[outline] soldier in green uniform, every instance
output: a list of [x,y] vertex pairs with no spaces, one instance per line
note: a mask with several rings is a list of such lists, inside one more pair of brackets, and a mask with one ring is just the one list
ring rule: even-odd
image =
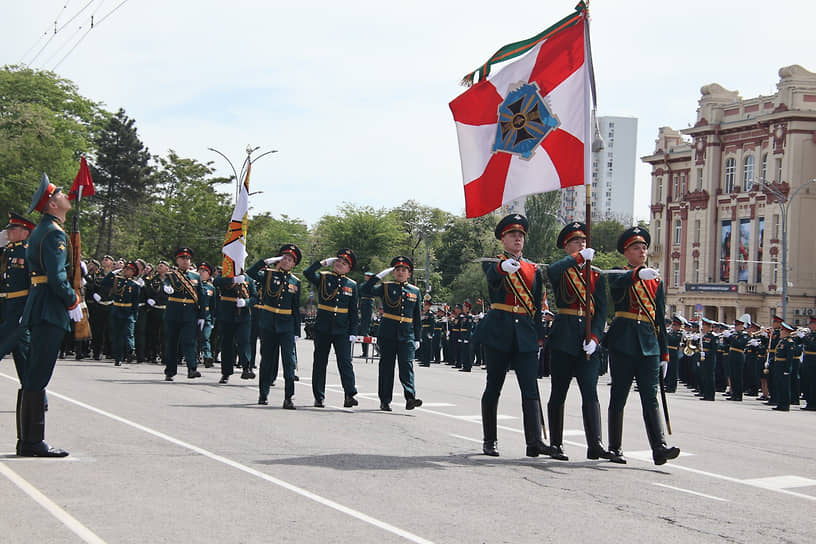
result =
[[[375,301],[374,297],[368,296],[364,297],[360,295],[359,300],[359,309],[360,319],[358,329],[358,336],[371,336],[371,327],[372,315],[375,305]],[[362,345],[362,357],[367,359],[369,346],[365,341]],[[368,281],[374,274],[373,272],[365,272],[363,280]]]
[[808,326],[809,329],[807,333],[802,339],[802,346],[804,351],[802,365],[802,391],[807,404],[800,409],[808,411],[816,411],[816,316],[810,316]]
[[700,385],[700,400],[709,401],[715,401],[715,396],[716,381],[715,374],[715,367],[718,355],[718,337],[713,331],[714,322],[702,316],[702,350],[699,355],[700,373],[701,380]]
[[436,313],[432,341],[432,361],[435,363],[440,363],[442,359],[442,342],[447,333],[447,322],[445,318],[445,312],[443,308],[439,308]]
[[28,360],[22,376],[17,411],[21,437],[17,455],[27,457],[63,457],[69,455],[66,451],[50,447],[44,440],[45,426],[45,390],[51,378],[63,338],[71,329],[71,321],[78,322],[83,316],[79,298],[70,284],[70,248],[68,239],[62,225],[71,206],[68,196],[48,181],[48,177],[44,173],[28,212],[36,210],[42,214],[42,218],[30,235],[25,257],[29,266],[31,287],[22,316],[21,325],[30,329],[30,334],[36,341],[32,343]]
[[164,313],[167,305],[168,295],[163,289],[164,283],[170,270],[168,263],[162,260],[157,263],[155,271],[150,277],[146,279],[145,292],[147,308],[147,333],[146,355],[148,362],[155,363],[163,359],[164,343]]
[[728,400],[737,401],[742,401],[744,390],[745,352],[746,347],[751,338],[749,334],[745,331],[745,327],[750,325],[751,319],[749,314],[745,314],[735,320],[734,329],[725,332],[728,348],[727,369],[731,386],[731,394]]
[[[413,262],[409,257],[400,255],[392,259],[390,266],[367,281],[361,288],[361,294],[381,297],[383,305],[383,313],[377,336],[380,349],[378,391],[381,411],[390,411],[393,392],[395,359],[399,369],[399,378],[406,401],[406,410],[411,410],[422,405],[422,400],[416,397],[413,364],[414,355],[420,344],[421,322],[420,290],[414,285],[408,282],[413,271]],[[383,279],[388,273],[393,273],[394,282],[385,281],[377,285],[378,281]]]
[[536,265],[522,257],[528,225],[528,219],[519,213],[505,216],[497,225],[493,234],[502,242],[503,251],[498,257],[498,262],[483,262],[482,267],[486,276],[491,305],[478,332],[478,340],[485,346],[486,384],[481,400],[481,411],[483,427],[483,454],[498,457],[497,438],[497,409],[500,395],[508,370],[515,371],[521,394],[526,453],[530,457],[551,454],[550,448],[542,441],[542,413],[536,377],[538,368],[538,334],[541,318],[542,284]]
[[139,294],[138,309],[136,320],[133,330],[133,342],[136,364],[146,362],[147,331],[147,309],[145,287],[145,278],[147,274],[149,265],[142,258],[138,258],[134,261],[138,268],[138,271],[133,280],[138,286],[140,290]]
[[[28,238],[35,225],[24,217],[13,212],[8,212],[9,222],[4,231],[7,242],[0,250],[0,360],[8,353],[12,354],[18,378],[20,380],[29,356],[30,344],[29,330],[19,324],[25,307],[30,288],[30,275],[26,255],[28,244]],[[18,427],[18,441],[20,440]]]
[[202,377],[197,368],[196,345],[196,327],[201,329],[204,324],[200,303],[202,295],[202,288],[199,275],[189,269],[193,253],[190,248],[182,247],[177,250],[175,254],[177,268],[170,271],[165,279],[163,287],[164,292],[169,295],[165,315],[165,381],[172,381],[177,372],[180,345],[188,370],[188,379]]
[[432,355],[432,346],[435,323],[435,319],[431,307],[431,301],[427,300],[423,302],[422,325],[420,347],[418,354],[419,366],[429,367]]
[[243,274],[233,276],[218,276],[213,282],[218,291],[216,316],[215,320],[219,323],[221,339],[221,377],[219,383],[224,384],[228,383],[229,376],[233,374],[236,360],[236,347],[238,364],[242,369],[242,378],[246,374],[251,372],[251,352],[254,346],[251,340],[251,330],[253,306],[258,303],[257,289],[254,281]]
[[128,341],[132,337],[133,331],[139,312],[140,288],[134,279],[138,272],[137,264],[133,261],[129,261],[118,273],[111,272],[101,284],[102,289],[110,292],[113,300],[110,313],[112,352],[115,366],[120,366],[131,348]]
[[624,231],[618,239],[617,248],[628,261],[627,271],[615,274],[609,281],[611,296],[615,306],[615,317],[606,335],[607,343],[610,353],[610,369],[612,380],[609,410],[609,438],[611,461],[625,464],[622,449],[623,410],[634,378],[637,383],[647,435],[652,451],[653,460],[656,465],[661,465],[679,456],[680,448],[667,446],[657,400],[658,381],[662,372],[664,376],[668,366],[668,350],[666,346],[665,309],[665,291],[657,270],[645,266],[650,239],[648,231],[640,227],[633,227]]
[[475,328],[475,324],[473,316],[471,313],[472,305],[469,301],[465,301],[462,306],[462,312],[459,316],[458,341],[459,344],[457,364],[453,368],[459,368],[459,372],[471,372],[473,361],[473,356],[471,342],[471,337]]
[[199,333],[199,343],[202,360],[205,368],[210,368],[214,366],[211,342],[212,331],[215,322],[216,306],[216,289],[212,281],[213,271],[213,266],[204,261],[197,266],[197,270],[199,274],[202,290],[202,296],[200,301],[201,311],[201,315],[204,319],[204,323]]
[[671,329],[667,332],[666,339],[669,356],[668,368],[665,383],[665,392],[670,393],[675,393],[678,379],[678,362],[683,336],[681,328],[682,324],[682,320],[677,316],[672,317]]
[[247,276],[259,282],[261,287],[255,311],[259,312],[258,321],[261,340],[261,355],[259,389],[259,404],[266,404],[270,387],[278,372],[279,357],[282,360],[285,385],[283,409],[295,409],[293,398],[295,391],[295,339],[300,337],[300,304],[301,282],[292,272],[293,268],[298,265],[302,257],[301,250],[294,244],[285,244],[280,249],[277,256],[256,262],[247,272]]
[[[357,258],[352,249],[344,248],[339,251],[336,257],[315,262],[304,271],[304,275],[317,291],[318,303],[317,315],[314,327],[314,353],[312,377],[312,385],[315,407],[321,408],[325,407],[325,386],[329,352],[333,345],[344,394],[344,407],[352,407],[359,403],[354,397],[357,393],[353,368],[351,360],[351,348],[356,338],[358,323],[358,291],[356,282],[346,275],[356,266]],[[332,271],[317,271],[324,266],[332,266]]]
[[780,337],[775,349],[772,375],[775,381],[773,393],[776,405],[772,410],[790,412],[791,396],[791,375],[794,364],[794,359],[798,357],[800,353],[797,345],[792,334],[795,328],[783,321],[781,322],[779,331]]
[[777,368],[774,364],[776,349],[781,337],[781,325],[784,320],[779,316],[775,314],[772,317],[772,329],[770,335],[768,351],[768,359],[765,364],[765,368],[763,374],[767,386],[768,392],[765,404],[772,406],[776,404],[775,389],[777,382],[775,374]]
[[[608,458],[608,453],[603,446],[599,403],[597,395],[597,384],[600,367],[600,353],[595,353],[605,328],[607,311],[606,279],[598,268],[592,268],[590,274],[590,286],[586,284],[584,268],[586,261],[591,261],[594,255],[594,249],[586,247],[586,225],[580,222],[573,222],[563,227],[558,236],[557,245],[565,251],[565,257],[549,265],[547,273],[554,292],[554,299],[558,308],[550,330],[549,341],[552,389],[547,407],[551,436],[552,458],[568,460],[562,449],[565,401],[572,377],[576,377],[582,397],[582,412],[588,459]],[[591,316],[591,339],[586,340],[586,323],[587,315]]]
[[715,368],[715,387],[716,391],[730,393],[730,378],[727,370],[727,366],[729,350],[727,333],[729,329],[725,323],[717,322],[715,325],[715,331],[717,334],[717,346]]
[[452,365],[455,369],[458,367],[460,344],[459,338],[460,334],[460,328],[461,316],[463,308],[462,304],[455,304],[453,311],[449,318],[450,331],[448,340],[449,348],[449,355],[448,364]]
[[760,325],[752,321],[747,328],[749,338],[745,348],[745,365],[746,373],[745,394],[752,396],[757,396],[759,389],[759,379],[761,371],[761,365],[760,354],[764,353],[760,334],[761,330]]

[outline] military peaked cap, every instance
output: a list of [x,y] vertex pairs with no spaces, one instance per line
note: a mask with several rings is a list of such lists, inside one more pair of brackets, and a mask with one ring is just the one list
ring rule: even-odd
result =
[[294,260],[296,266],[300,262],[302,257],[302,253],[300,249],[294,244],[285,244],[280,248],[279,252],[279,256],[282,256],[286,254],[290,255]]
[[504,217],[497,225],[495,229],[495,237],[500,240],[504,234],[514,231],[520,231],[526,236],[529,224],[528,220],[524,215],[518,214],[511,214]]
[[40,184],[34,194],[29,208],[27,213],[30,213],[35,210],[41,213],[44,213],[45,207],[51,197],[61,190],[61,188],[56,186],[50,182],[46,174],[43,173]]
[[21,227],[31,231],[35,228],[35,224],[27,219],[21,215],[14,212],[8,211],[9,220],[9,224],[5,228],[7,229],[13,227]]
[[339,250],[336,257],[345,259],[350,265],[352,269],[356,266],[357,258],[355,254],[351,249],[347,248],[342,248],[344,249]]
[[413,273],[413,263],[412,259],[408,257],[403,255],[398,256],[393,258],[389,265],[395,268],[400,266],[407,267]]
[[567,243],[574,238],[586,238],[586,225],[581,222],[575,221],[564,226],[560,232],[557,239],[557,246],[560,248],[564,248]]
[[175,252],[174,256],[175,258],[182,257],[187,257],[192,258],[193,256],[193,250],[187,247],[181,247]]
[[213,272],[213,267],[207,262],[206,261],[202,261],[197,267],[198,270],[205,269],[208,271],[211,276],[212,276]]
[[648,249],[650,245],[650,233],[644,228],[639,226],[635,226],[624,231],[619,237],[617,243],[617,251],[622,254],[630,245],[639,242],[645,243]]

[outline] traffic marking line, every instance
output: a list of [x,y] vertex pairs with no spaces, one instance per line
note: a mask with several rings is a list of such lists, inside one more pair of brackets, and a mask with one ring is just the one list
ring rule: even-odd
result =
[[653,485],[678,491],[702,497],[723,502],[731,502],[727,499],[725,499],[690,490],[672,486],[655,482],[652,481]]

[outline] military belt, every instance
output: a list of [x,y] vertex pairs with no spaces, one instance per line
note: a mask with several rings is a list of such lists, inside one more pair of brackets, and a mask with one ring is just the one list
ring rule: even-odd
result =
[[27,288],[26,290],[22,290],[11,292],[0,293],[0,299],[4,298],[7,299],[13,299],[23,297],[28,295],[29,291]]
[[168,301],[180,303],[185,304],[194,304],[195,302],[194,300],[190,299],[174,297],[168,297]]
[[667,346],[668,349],[676,350],[679,348],[676,346]]
[[229,297],[223,296],[219,298],[223,301],[237,302],[235,301],[239,300],[235,297]]
[[292,309],[280,308],[275,307],[267,305],[256,305],[256,307],[269,312],[282,315],[292,315]]
[[490,308],[502,311],[519,314],[527,314],[525,308],[517,305],[515,306],[506,304],[492,303]]
[[583,309],[562,308],[558,307],[558,315],[569,315],[581,317],[585,317],[587,312]]
[[40,284],[47,283],[47,276],[32,276],[30,280],[32,286],[33,285],[38,285]]
[[107,306],[111,305],[114,302],[109,300],[106,301],[104,300],[99,302],[100,305]]
[[647,316],[630,312],[615,312],[615,318],[621,317],[622,318],[641,321],[650,323],[651,321]]
[[804,351],[804,354],[809,355],[816,355],[816,351]]
[[406,317],[394,315],[392,314],[384,313],[383,316],[385,318],[397,321],[402,323],[406,323],[414,321],[412,317]]
[[318,304],[318,309],[335,313],[348,313],[348,308],[334,307],[329,306],[320,304]]
[[113,302],[113,305],[119,307],[131,307],[132,305],[132,303],[119,302]]
[[739,352],[740,353],[744,353],[744,350],[735,347],[731,347],[730,350],[731,351]]
[[156,309],[160,309],[163,310],[167,307],[163,305],[155,305],[150,308]]

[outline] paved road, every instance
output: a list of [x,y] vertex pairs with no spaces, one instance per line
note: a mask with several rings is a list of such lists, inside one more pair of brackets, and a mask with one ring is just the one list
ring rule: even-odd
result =
[[[9,359],[0,364],[0,542],[218,542],[365,543],[416,542],[456,543],[599,542],[812,542],[816,495],[816,415],[810,412],[776,413],[756,401],[703,403],[685,391],[670,397],[674,435],[669,439],[684,451],[679,459],[661,467],[652,465],[636,392],[631,394],[626,413],[623,444],[629,465],[586,460],[577,385],[568,396],[565,445],[570,462],[525,458],[518,389],[514,377],[508,377],[500,406],[499,459],[481,455],[480,399],[485,372],[459,373],[444,365],[417,369],[417,390],[426,405],[409,413],[396,391],[392,414],[378,411],[376,366],[355,358],[360,407],[343,410],[339,376],[331,359],[326,409],[313,408],[310,381],[311,343],[298,343],[300,366],[294,411],[282,410],[282,380],[273,388],[269,406],[257,406],[257,383],[233,378],[229,385],[218,385],[218,369],[203,369],[203,379],[164,382],[161,366],[132,364],[117,368],[109,362],[60,361],[50,387],[46,439],[72,453],[62,460],[19,459],[13,456],[16,379]],[[608,376],[603,376],[599,386],[602,407],[608,403]],[[539,381],[543,398],[549,394],[549,380]]]

